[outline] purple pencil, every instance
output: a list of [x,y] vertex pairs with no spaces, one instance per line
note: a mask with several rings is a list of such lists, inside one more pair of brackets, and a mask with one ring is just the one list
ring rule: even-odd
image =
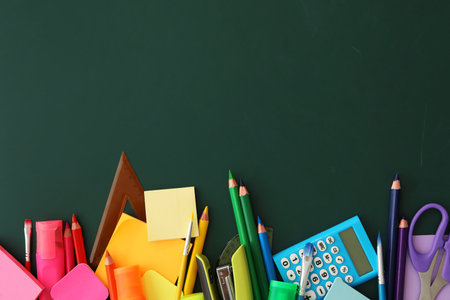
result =
[[407,249],[408,234],[409,228],[407,220],[404,218],[402,218],[399,225],[398,234],[397,262],[396,267],[395,292],[394,290],[394,300],[403,300],[404,283],[405,273],[405,265]]

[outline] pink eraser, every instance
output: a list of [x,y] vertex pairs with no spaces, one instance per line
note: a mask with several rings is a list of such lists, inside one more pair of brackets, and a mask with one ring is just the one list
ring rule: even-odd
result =
[[107,289],[90,268],[87,264],[81,263],[83,264],[79,264],[68,273],[59,281],[53,286],[50,293],[52,298],[55,300],[103,300],[107,299],[109,294]]
[[41,283],[23,266],[10,254],[0,245],[0,299],[36,299],[41,293],[45,287],[42,283]]

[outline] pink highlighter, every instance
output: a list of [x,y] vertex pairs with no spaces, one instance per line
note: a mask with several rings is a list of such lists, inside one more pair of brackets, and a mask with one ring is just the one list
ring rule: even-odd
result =
[[37,279],[46,287],[39,298],[41,300],[52,300],[50,293],[52,286],[60,280],[65,274],[64,246],[62,230],[62,220],[58,220],[54,221],[44,221],[36,222],[37,244],[36,253],[36,257]]

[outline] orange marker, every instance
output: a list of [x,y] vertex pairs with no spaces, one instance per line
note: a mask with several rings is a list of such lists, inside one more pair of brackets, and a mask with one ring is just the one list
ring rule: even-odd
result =
[[83,263],[87,263],[86,254],[84,243],[81,226],[80,225],[77,220],[74,214],[72,216],[72,232],[74,243],[74,247],[76,256],[77,264]]
[[105,265],[108,283],[108,287],[111,300],[117,300],[117,289],[114,274],[115,265],[113,260],[108,251],[106,251],[105,260]]

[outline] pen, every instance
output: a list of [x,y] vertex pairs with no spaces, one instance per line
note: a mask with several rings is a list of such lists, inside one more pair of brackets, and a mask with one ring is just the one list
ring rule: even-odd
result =
[[379,300],[386,300],[385,281],[384,275],[383,258],[382,245],[381,241],[380,234],[378,234],[377,244],[377,248],[378,268],[378,274],[379,294]]
[[314,246],[310,243],[307,243],[304,248],[303,251],[302,267],[301,271],[299,295],[304,296],[305,295],[308,276],[310,271],[310,268],[312,264],[312,259],[314,250]]

